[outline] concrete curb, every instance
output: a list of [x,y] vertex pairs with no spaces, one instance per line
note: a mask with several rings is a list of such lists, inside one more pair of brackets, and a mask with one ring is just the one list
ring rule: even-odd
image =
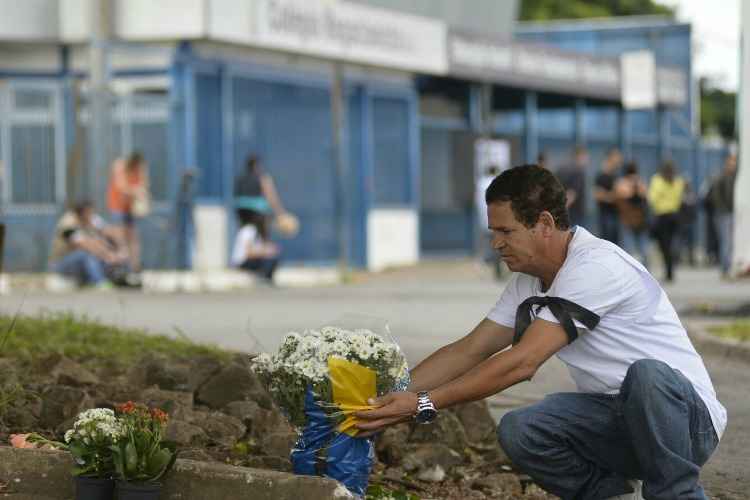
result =
[[[217,292],[239,290],[251,290],[259,287],[257,279],[248,273],[232,269],[219,269],[208,271],[145,271],[142,275],[144,293],[188,293]],[[0,275],[0,295],[28,291],[44,291],[54,293],[68,293],[79,291],[73,282],[57,274],[51,273],[13,273]],[[342,279],[337,268],[283,267],[275,274],[275,285],[291,288],[334,285],[341,283]]]
[[712,326],[719,326],[725,322],[714,322],[710,323],[700,322],[687,322],[685,326],[692,341],[696,349],[701,353],[722,357],[750,364],[750,342],[741,341],[733,339],[722,338],[712,334],[707,329]]
[[[204,500],[208,499],[237,500],[251,498],[255,500],[322,500],[355,498],[341,484],[331,479],[240,467],[182,459],[178,459],[173,469],[163,481],[163,487],[160,498],[164,500]],[[74,483],[70,474],[73,464],[69,453],[57,451],[20,449],[3,446],[0,450],[0,499],[71,500],[74,496]]]

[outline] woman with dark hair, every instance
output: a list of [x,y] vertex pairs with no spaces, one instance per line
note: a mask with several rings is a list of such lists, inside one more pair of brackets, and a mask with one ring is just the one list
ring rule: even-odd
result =
[[646,184],[638,173],[638,166],[636,162],[630,161],[625,165],[622,177],[616,181],[614,188],[618,212],[623,228],[623,243],[629,253],[637,252],[641,263],[648,269],[648,254],[647,211],[648,206],[647,197],[648,190]]
[[679,211],[682,204],[685,186],[684,180],[677,173],[672,161],[665,161],[658,173],[652,177],[648,193],[648,199],[654,216],[653,235],[657,241],[665,264],[665,280],[670,283],[674,278],[674,254],[673,243],[680,225]]
[[298,231],[298,221],[294,216],[285,210],[278,195],[273,179],[269,174],[263,171],[260,158],[256,155],[250,155],[247,159],[244,173],[236,179],[234,187],[234,197],[237,217],[240,221],[250,212],[254,212],[268,219],[273,216],[279,230],[287,236],[293,236]]
[[279,262],[280,248],[268,238],[267,218],[262,213],[245,208],[241,213],[240,218],[241,227],[236,236],[231,261],[232,266],[257,274],[267,281],[272,283],[274,274]]

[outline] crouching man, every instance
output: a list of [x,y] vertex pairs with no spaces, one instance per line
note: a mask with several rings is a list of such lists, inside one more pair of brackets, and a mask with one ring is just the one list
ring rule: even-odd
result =
[[503,417],[497,430],[500,443],[516,466],[546,490],[564,499],[640,498],[639,489],[646,499],[706,499],[699,481],[700,468],[713,453],[726,426],[726,411],[718,400],[701,357],[697,354],[665,292],[647,270],[619,247],[569,223],[564,188],[550,172],[533,164],[506,170],[486,190],[489,228],[493,233],[493,247],[514,274],[494,308],[467,336],[436,351],[414,368],[409,392],[391,393],[373,402],[379,408],[358,413],[361,428],[372,431],[414,417],[421,422],[429,422],[442,408],[487,397],[533,377],[538,368],[554,354],[567,365],[579,392],[554,394],[531,406],[512,411]]

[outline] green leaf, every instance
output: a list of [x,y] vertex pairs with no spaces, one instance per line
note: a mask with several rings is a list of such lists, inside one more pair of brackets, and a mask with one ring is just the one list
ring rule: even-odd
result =
[[125,468],[126,478],[136,474],[138,466],[138,454],[136,448],[132,442],[128,442],[125,446]]

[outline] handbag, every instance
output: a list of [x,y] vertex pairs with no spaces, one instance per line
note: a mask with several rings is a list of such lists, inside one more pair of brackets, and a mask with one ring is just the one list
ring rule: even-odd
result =
[[150,213],[151,209],[151,201],[149,196],[147,193],[143,193],[136,196],[133,200],[131,208],[131,213],[136,217],[145,217]]

